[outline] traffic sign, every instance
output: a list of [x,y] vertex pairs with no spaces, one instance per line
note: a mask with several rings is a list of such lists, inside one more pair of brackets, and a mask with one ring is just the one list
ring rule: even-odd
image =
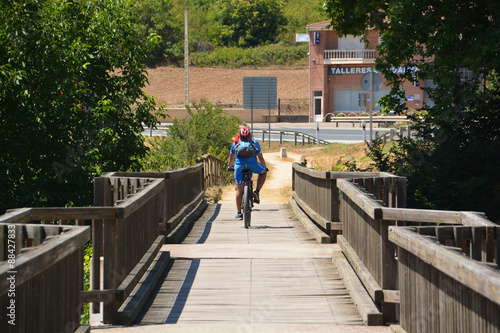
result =
[[370,76],[373,75],[373,91],[376,92],[381,88],[382,84],[382,79],[380,75],[375,73],[368,73],[364,75],[363,76],[361,80],[361,86],[364,91],[369,92],[370,92]]
[[277,109],[277,77],[243,77],[243,109]]

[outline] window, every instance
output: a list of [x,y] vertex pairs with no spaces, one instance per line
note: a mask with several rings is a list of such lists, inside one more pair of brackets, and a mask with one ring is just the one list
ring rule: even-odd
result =
[[365,44],[361,39],[361,37],[356,37],[352,35],[345,35],[347,36],[338,39],[338,49],[341,50],[361,50],[365,49]]

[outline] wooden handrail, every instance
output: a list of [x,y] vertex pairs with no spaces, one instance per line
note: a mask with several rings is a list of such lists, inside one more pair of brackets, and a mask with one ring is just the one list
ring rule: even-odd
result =
[[[492,252],[496,252],[498,258],[500,245],[493,239],[500,236],[500,227],[482,227],[446,226],[444,227],[389,227],[389,240],[397,245],[398,259],[400,264],[399,281],[401,304],[400,327],[406,331],[436,332],[449,330],[455,332],[497,331],[499,323],[498,312],[500,308],[500,274],[498,270],[498,261],[492,263],[494,256],[490,256],[488,264],[482,261],[481,248],[493,245]],[[451,236],[451,240],[459,246],[449,246],[446,234]],[[471,252],[471,257],[467,256],[467,252]]]
[[[146,173],[128,172],[117,172],[107,173],[102,177],[95,178],[96,207],[52,207],[12,209],[0,217],[0,225],[22,224],[25,231],[40,228],[44,230],[71,230],[76,227],[61,225],[74,222],[82,225],[83,221],[92,222],[93,255],[92,260],[93,278],[91,291],[82,293],[82,300],[95,303],[94,312],[99,312],[99,302],[104,301],[104,320],[111,323],[118,308],[132,290],[141,277],[129,274],[143,274],[146,270],[146,264],[153,260],[151,253],[156,253],[164,242],[165,235],[160,235],[160,230],[170,230],[164,226],[169,220],[186,206],[192,207],[196,202],[203,199],[203,190],[208,184],[204,185],[204,176],[214,180],[220,176],[221,161],[209,155],[202,157],[203,162],[187,168],[166,172],[150,172]],[[54,254],[58,255],[62,246],[51,246],[57,244],[51,239],[40,246],[22,254],[21,258],[29,258],[37,255],[42,261]],[[82,246],[89,237],[89,227],[84,227],[84,236],[76,235],[77,242]],[[83,277],[76,275],[75,282],[77,286],[76,303],[80,302],[80,290]],[[104,286],[100,282],[101,253],[104,257]],[[24,280],[29,278],[35,270],[31,269],[22,272],[20,276]],[[72,231],[57,237],[63,242],[68,237],[74,236]],[[32,244],[41,244],[41,236],[36,236]],[[30,222],[45,223],[55,223],[60,225],[45,224],[32,226]],[[76,254],[81,262],[83,259],[81,247]],[[82,265],[78,264],[79,272],[83,275]],[[46,309],[51,309],[53,305],[46,305]],[[3,278],[0,284],[7,281]]]
[[[65,332],[77,330],[80,325],[80,291],[83,286],[83,249],[85,244],[90,238],[90,228],[85,226],[34,225],[23,223],[13,223],[18,219],[25,223],[26,215],[32,211],[26,209],[8,212],[9,218],[3,217],[0,228],[0,306],[4,309],[8,309],[0,323],[0,332],[20,331],[27,332]],[[36,311],[29,311],[36,307]],[[62,305],[60,300],[65,300]]]

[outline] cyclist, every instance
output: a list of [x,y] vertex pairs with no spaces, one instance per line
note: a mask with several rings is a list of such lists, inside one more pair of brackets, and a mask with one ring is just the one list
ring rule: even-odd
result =
[[257,185],[256,189],[253,193],[253,201],[256,203],[260,203],[259,193],[266,179],[266,163],[264,159],[260,145],[257,140],[253,139],[251,130],[246,126],[241,127],[237,136],[233,138],[233,140],[228,163],[228,168],[232,168],[234,164],[234,174],[236,185],[236,198],[237,214],[235,218],[242,221],[243,217],[241,212],[241,208],[244,186],[243,173],[243,169],[247,168],[251,170],[252,173],[258,174]]

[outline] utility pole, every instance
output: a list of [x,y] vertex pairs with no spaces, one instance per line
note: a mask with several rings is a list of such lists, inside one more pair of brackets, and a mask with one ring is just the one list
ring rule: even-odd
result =
[[184,103],[186,106],[190,104],[189,99],[189,45],[188,40],[189,42],[188,19],[188,9],[185,9],[185,53],[184,57],[185,75],[185,92]]
[[372,137],[373,129],[373,112],[374,108],[373,106],[375,101],[374,96],[374,84],[373,79],[374,81],[374,74],[372,70],[370,73],[370,114],[369,112],[370,120],[370,131],[369,133],[370,137],[370,141],[369,142],[371,148],[372,144],[372,140],[373,136]]

